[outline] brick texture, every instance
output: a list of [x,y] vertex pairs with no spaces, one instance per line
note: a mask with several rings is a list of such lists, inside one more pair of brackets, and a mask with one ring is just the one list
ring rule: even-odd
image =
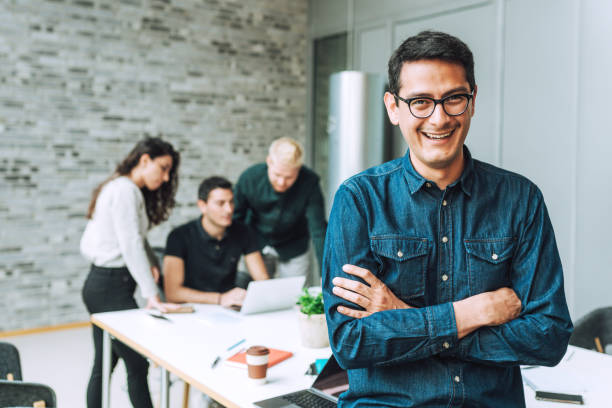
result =
[[169,221],[154,229],[149,236],[152,245],[164,245],[169,229],[196,216],[196,188],[203,177],[219,173],[234,181],[244,168],[264,159],[270,141],[286,134],[305,141],[306,94],[307,0],[8,0],[0,2],[0,311],[0,331],[42,326],[88,319],[79,294],[89,266],[78,252],[78,243],[85,224],[85,212],[92,189],[112,172],[115,165],[143,135],[161,135],[182,151],[178,204]]

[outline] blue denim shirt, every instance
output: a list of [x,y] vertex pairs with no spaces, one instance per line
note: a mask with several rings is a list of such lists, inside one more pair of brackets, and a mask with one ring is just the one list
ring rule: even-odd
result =
[[[340,407],[525,407],[519,364],[556,365],[565,353],[572,328],[564,294],[562,269],[553,230],[541,192],[533,183],[521,176],[473,159],[464,146],[465,166],[461,178],[442,191],[415,171],[407,153],[405,157],[375,167],[346,180],[336,193],[326,238],[323,266],[323,290],[331,347],[340,365],[348,370],[350,388],[340,398]],[[401,299],[416,308],[378,312],[360,320],[337,313],[337,305],[356,306],[332,294],[332,279],[337,276],[357,280],[340,269],[346,263],[369,269]],[[452,302],[503,287],[511,287],[523,302],[519,318],[499,326],[483,327],[458,341]]]

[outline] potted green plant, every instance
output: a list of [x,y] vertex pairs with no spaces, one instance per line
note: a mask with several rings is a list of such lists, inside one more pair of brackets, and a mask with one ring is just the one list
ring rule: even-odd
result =
[[327,347],[329,344],[328,333],[324,311],[322,294],[320,288],[312,288],[308,289],[304,289],[297,302],[299,309],[299,322],[302,345],[306,347],[316,348]]

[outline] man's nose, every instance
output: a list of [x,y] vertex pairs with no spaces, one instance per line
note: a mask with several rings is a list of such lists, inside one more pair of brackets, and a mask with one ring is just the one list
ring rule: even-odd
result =
[[445,111],[442,104],[438,103],[434,108],[434,110],[430,117],[427,119],[431,122],[429,123],[439,124],[446,123],[450,118],[450,117]]

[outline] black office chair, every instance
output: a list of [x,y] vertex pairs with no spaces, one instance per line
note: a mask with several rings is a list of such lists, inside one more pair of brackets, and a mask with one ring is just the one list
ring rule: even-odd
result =
[[10,381],[0,380],[0,407],[35,407],[56,408],[56,399],[55,392],[48,386],[41,384],[18,381]]
[[15,380],[20,381],[22,380],[22,376],[19,352],[14,345],[6,342],[0,342],[0,379],[5,380]]
[[602,349],[605,350],[607,345],[612,345],[612,307],[605,307],[596,309],[590,312],[583,317],[577,320],[574,324],[575,328],[569,342],[572,345],[579,347],[593,350],[597,350],[596,339],[597,337],[600,341]]

